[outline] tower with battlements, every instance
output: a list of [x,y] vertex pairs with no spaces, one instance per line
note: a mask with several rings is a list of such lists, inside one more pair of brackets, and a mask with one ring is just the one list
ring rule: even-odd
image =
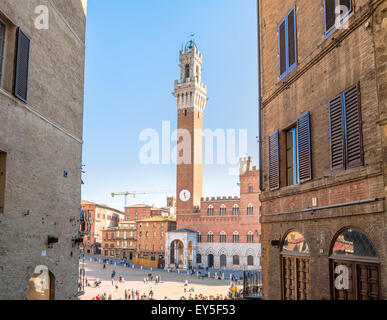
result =
[[175,80],[175,86],[174,95],[176,100],[178,112],[178,142],[179,146],[177,155],[178,159],[177,168],[177,202],[176,211],[177,215],[182,214],[191,214],[196,211],[199,206],[202,195],[203,159],[203,114],[207,100],[206,87],[202,82],[202,55],[193,41],[189,41],[184,50],[180,51],[180,81]]

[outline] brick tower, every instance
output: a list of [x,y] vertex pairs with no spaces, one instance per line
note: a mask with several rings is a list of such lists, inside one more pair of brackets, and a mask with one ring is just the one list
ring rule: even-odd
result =
[[206,87],[202,82],[201,76],[202,68],[202,55],[198,50],[194,42],[190,40],[185,47],[184,51],[180,51],[180,69],[181,67],[180,81],[175,80],[175,86],[174,95],[176,100],[178,111],[179,146],[184,146],[184,149],[178,149],[177,178],[177,202],[176,211],[177,215],[182,214],[192,214],[199,208],[202,195],[203,161],[203,114],[207,100]]

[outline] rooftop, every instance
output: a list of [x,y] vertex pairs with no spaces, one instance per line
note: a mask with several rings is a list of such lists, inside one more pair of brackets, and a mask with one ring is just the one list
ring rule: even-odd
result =
[[167,218],[159,217],[155,217],[151,218],[142,220],[138,220],[137,223],[146,222],[176,222],[176,219]]
[[184,232],[191,233],[199,233],[196,231],[192,231],[194,230],[183,228],[185,229],[181,229],[169,231],[169,232],[174,233],[186,233]]
[[109,206],[103,204],[99,204],[84,200],[82,200],[81,203],[81,205],[94,205],[94,206],[102,208],[116,212],[120,214],[124,215],[125,213],[117,209],[109,207]]

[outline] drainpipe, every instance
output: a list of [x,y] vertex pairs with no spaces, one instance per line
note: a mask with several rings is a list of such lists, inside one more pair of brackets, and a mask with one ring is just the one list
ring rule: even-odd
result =
[[257,0],[257,18],[258,48],[258,65],[259,97],[258,103],[259,113],[259,138],[258,136],[259,142],[259,159],[260,181],[260,190],[264,192],[264,188],[263,177],[264,177],[263,170],[263,159],[262,155],[263,151],[262,144],[262,117],[261,106],[262,100],[261,87],[262,89],[261,82],[261,78],[262,80],[261,73],[261,40],[260,7],[260,0]]

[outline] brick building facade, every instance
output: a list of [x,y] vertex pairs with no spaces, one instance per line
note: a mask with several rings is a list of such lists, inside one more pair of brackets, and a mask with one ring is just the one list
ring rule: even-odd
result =
[[[266,1],[258,0],[260,86],[261,140],[262,263],[264,299],[387,299],[387,235],[385,206],[386,166],[385,158],[387,92],[386,85],[386,41],[387,1],[331,0],[312,1],[306,0]],[[334,281],[348,278],[348,287]],[[338,3],[343,6],[335,13]]]
[[157,262],[157,266],[164,269],[165,261],[165,252],[166,234],[171,231],[176,229],[176,220],[168,218],[158,217],[153,217],[153,218],[137,221],[137,243],[136,258],[141,259],[155,261]]
[[175,97],[178,109],[178,119],[179,143],[177,173],[177,201],[176,208],[177,230],[168,234],[166,246],[167,267],[175,267],[186,268],[191,265],[196,266],[207,266],[211,268],[242,269],[258,269],[260,265],[260,235],[259,210],[260,206],[259,197],[259,172],[252,164],[252,157],[241,160],[240,189],[240,197],[226,197],[204,198],[202,193],[203,165],[203,116],[207,98],[206,92],[207,88],[202,82],[202,55],[192,40],[187,45],[185,50],[180,51],[180,67],[181,71],[180,80],[175,82]]
[[175,218],[176,202],[175,197],[167,197],[167,206],[159,208],[152,206],[144,204],[139,204],[125,207],[125,220],[135,221],[140,220],[149,219],[155,217],[160,217]]
[[102,231],[101,255],[107,257],[111,257],[123,259],[128,260],[133,260],[136,252],[137,244],[137,223],[134,221],[125,221],[120,223],[117,227],[110,227]]
[[[0,284],[0,299],[61,299],[76,299],[78,285],[79,245],[78,247],[80,218],[84,77],[86,0],[70,0],[65,2],[60,0],[44,1],[32,0],[26,1],[0,0],[0,7]],[[49,29],[41,29],[35,9],[42,4],[47,6]],[[48,286],[42,286],[41,275],[47,280]]]
[[86,234],[83,239],[83,243],[81,246],[83,253],[88,254],[101,254],[102,245],[103,237],[102,232],[106,229],[120,226],[118,225],[125,220],[125,213],[115,209],[102,205],[86,201],[81,201],[81,207],[84,212],[85,220],[85,230]]

